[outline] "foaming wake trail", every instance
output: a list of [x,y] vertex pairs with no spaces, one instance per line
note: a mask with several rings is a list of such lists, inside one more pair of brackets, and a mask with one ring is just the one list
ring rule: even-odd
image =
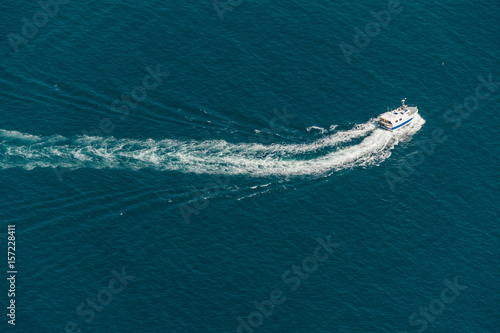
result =
[[286,176],[317,175],[359,166],[377,165],[389,157],[392,150],[399,142],[409,140],[426,121],[418,115],[415,119],[407,126],[394,133],[377,128],[374,120],[356,126],[350,130],[340,131],[313,142],[301,144],[276,144],[266,145],[255,143],[231,143],[221,140],[195,141],[161,140],[136,140],[80,136],[72,139],[59,136],[40,137],[13,131],[0,130],[0,169],[19,167],[30,170],[37,167],[90,168],[101,169],[105,168],[126,169],[135,169],[150,168],[162,171],[175,171],[202,174],[246,175],[259,177],[272,176]]

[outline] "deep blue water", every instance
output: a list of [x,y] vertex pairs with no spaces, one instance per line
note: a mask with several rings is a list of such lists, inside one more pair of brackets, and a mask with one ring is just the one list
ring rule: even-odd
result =
[[[51,8],[53,17],[37,14],[38,32],[22,26],[41,10],[36,0],[1,5],[0,84],[0,187],[0,251],[7,251],[7,225],[16,224],[16,326],[7,323],[7,257],[3,261],[0,332],[341,332],[498,332],[500,328],[500,243],[498,178],[500,78],[499,3],[492,0],[467,3],[452,1],[407,2],[341,1],[327,3],[226,1],[72,1]],[[419,109],[420,116],[396,134],[376,129],[373,119],[405,98]],[[354,41],[357,29],[376,29],[371,11],[377,12],[392,8],[391,17],[381,16],[384,27],[369,31],[371,38]],[[255,305],[273,297],[275,304],[260,315]],[[340,45],[358,47],[348,62]],[[124,268],[128,280],[116,281]],[[321,247],[329,239],[336,247]]]

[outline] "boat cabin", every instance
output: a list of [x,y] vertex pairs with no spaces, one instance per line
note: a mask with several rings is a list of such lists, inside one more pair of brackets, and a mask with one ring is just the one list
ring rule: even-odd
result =
[[402,105],[398,108],[387,112],[380,115],[380,118],[378,122],[381,127],[385,129],[392,130],[399,128],[409,123],[413,118],[413,117],[417,111],[417,107],[411,107],[406,105],[405,102],[406,99],[402,99]]

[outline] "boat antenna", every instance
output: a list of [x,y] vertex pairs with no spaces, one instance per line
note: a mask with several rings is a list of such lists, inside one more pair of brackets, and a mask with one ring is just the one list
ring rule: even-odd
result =
[[405,103],[406,99],[405,97],[402,101],[402,106],[405,106]]

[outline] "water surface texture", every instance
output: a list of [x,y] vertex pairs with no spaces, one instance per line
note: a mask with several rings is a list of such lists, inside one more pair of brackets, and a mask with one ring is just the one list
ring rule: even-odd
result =
[[[1,4],[0,42],[0,251],[7,252],[7,225],[16,225],[16,325],[8,324],[9,291],[7,258],[3,256],[0,291],[3,311],[0,332],[44,333],[77,332],[292,332],[296,333],[409,332],[499,332],[500,322],[499,131],[500,79],[499,3],[495,1],[340,1],[327,3],[231,1],[41,1],[21,1]],[[397,108],[403,98],[420,109],[412,123],[394,134],[376,127],[376,117],[390,108]]]

